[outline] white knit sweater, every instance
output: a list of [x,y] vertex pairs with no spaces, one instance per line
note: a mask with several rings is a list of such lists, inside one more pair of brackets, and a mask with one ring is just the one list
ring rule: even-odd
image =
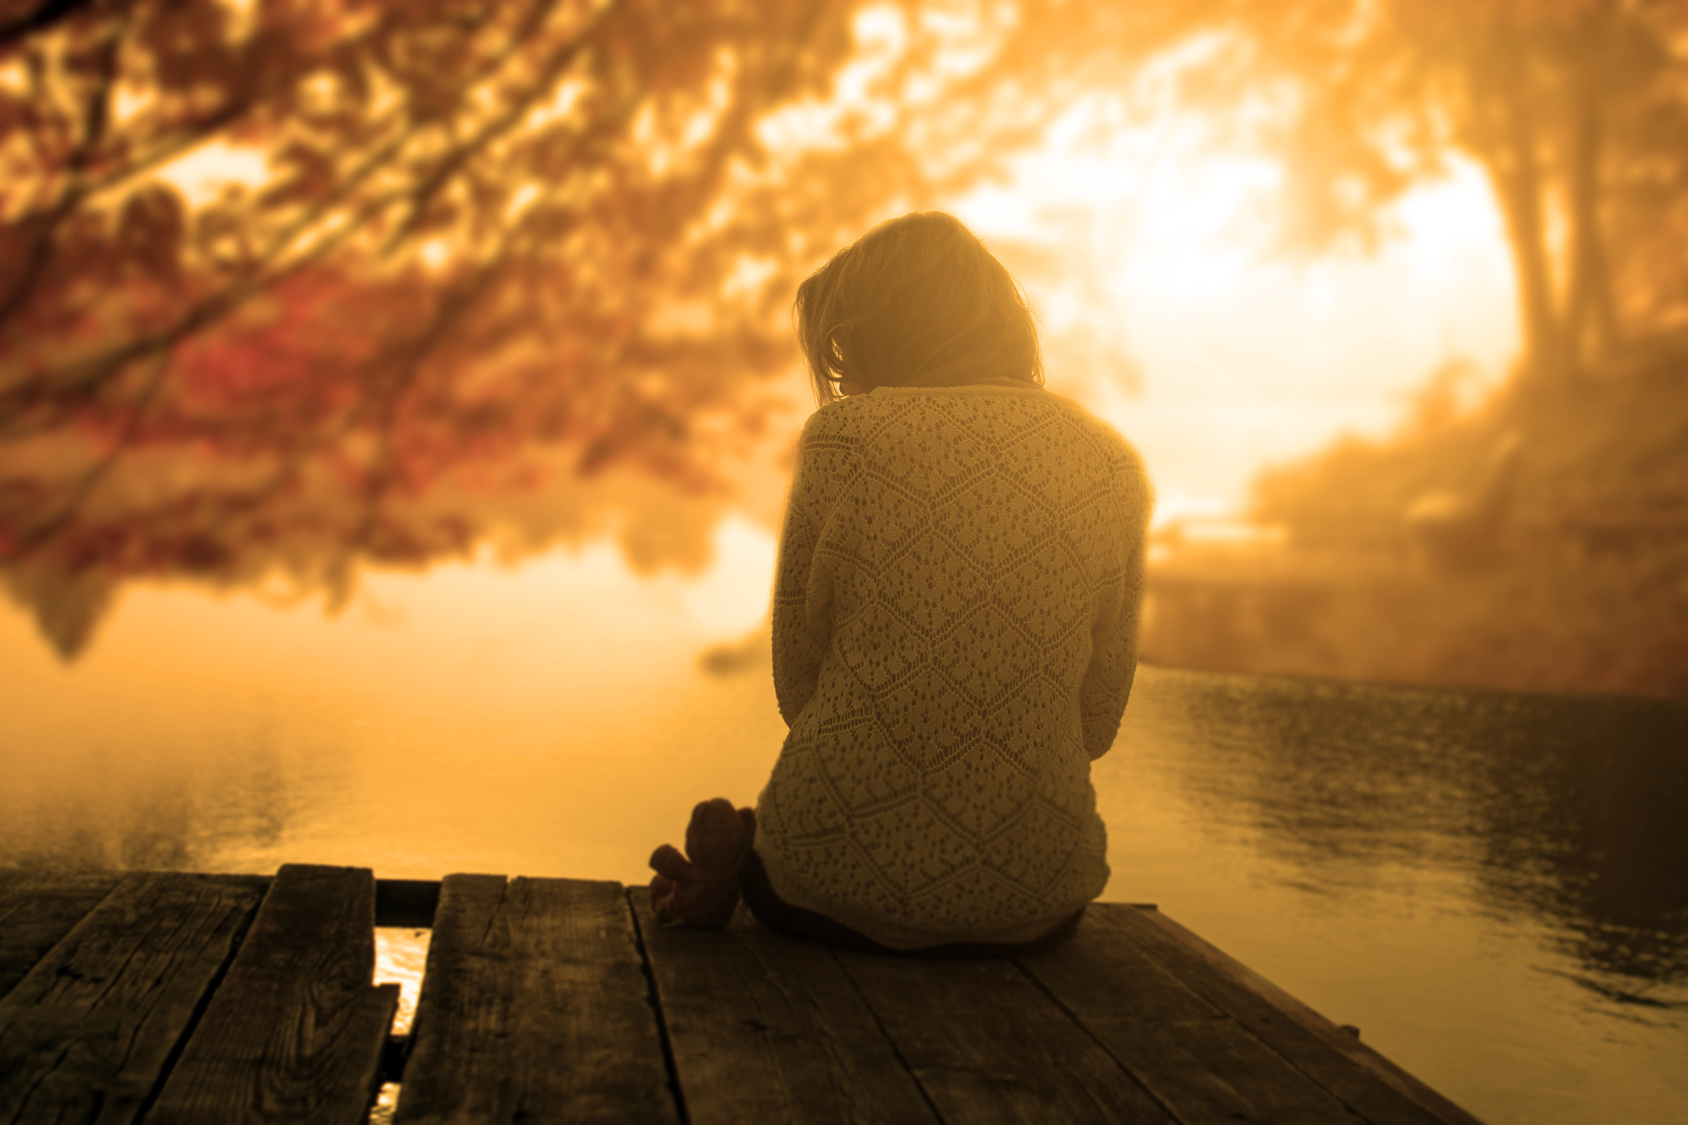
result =
[[1096,811],[1088,764],[1112,746],[1133,680],[1150,489],[1140,458],[1114,430],[1070,401],[1034,387],[881,388],[826,405],[806,423],[782,530],[773,609],[774,677],[789,735],[758,805],[756,846],[775,890],[788,901],[826,914],[890,946],[908,948],[957,940],[1018,941],[1038,936],[1101,892],[1107,878],[1104,826]]

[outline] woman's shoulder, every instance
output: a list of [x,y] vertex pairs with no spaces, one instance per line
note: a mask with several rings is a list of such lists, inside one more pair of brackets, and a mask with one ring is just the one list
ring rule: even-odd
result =
[[1086,444],[1114,470],[1140,476],[1146,475],[1143,459],[1135,447],[1117,427],[1075,400],[1056,392],[1044,391],[1030,409],[1055,418],[1070,437]]
[[809,416],[802,431],[805,444],[853,444],[880,434],[892,439],[904,436],[905,427],[945,419],[983,428],[997,441],[1009,442],[1052,426],[1063,432],[1062,442],[1077,442],[1118,471],[1143,475],[1143,460],[1133,445],[1117,428],[1071,398],[1042,388],[990,386],[880,388],[870,393],[853,395],[822,405]]

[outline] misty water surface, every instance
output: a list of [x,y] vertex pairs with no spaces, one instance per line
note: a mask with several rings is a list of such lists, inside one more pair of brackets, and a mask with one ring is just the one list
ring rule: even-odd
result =
[[[735,672],[701,668],[700,651],[756,631],[770,552],[759,532],[728,527],[713,571],[696,578],[633,579],[608,550],[536,559],[517,569],[448,565],[422,576],[374,575],[342,615],[179,587],[131,588],[86,657],[68,667],[49,654],[22,613],[0,606],[0,865],[160,867],[268,873],[284,862],[359,864],[396,878],[470,871],[642,881],[652,845],[679,837],[692,801],[717,794],[752,802],[783,737],[765,659],[753,641]],[[1093,774],[1111,837],[1109,899],[1150,902],[1263,973],[1481,1116],[1493,1121],[1681,1121],[1688,1090],[1688,832],[1678,814],[1688,790],[1688,705],[1672,702],[1419,692],[1144,668],[1118,745]],[[385,971],[403,976],[406,952],[389,944]]]

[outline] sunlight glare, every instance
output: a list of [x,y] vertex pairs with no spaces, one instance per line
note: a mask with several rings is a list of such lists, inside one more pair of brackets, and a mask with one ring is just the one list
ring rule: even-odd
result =
[[1404,197],[1395,213],[1406,233],[1404,244],[1409,258],[1427,280],[1441,281],[1459,277],[1471,247],[1488,244],[1505,245],[1507,237],[1499,211],[1490,202],[1490,187],[1481,168],[1467,158],[1450,159],[1450,175]]
[[258,146],[232,144],[220,138],[200,145],[165,165],[158,175],[181,192],[190,207],[198,208],[215,201],[231,188],[249,190],[261,187],[270,181],[273,175],[265,148]]
[[908,45],[908,31],[903,13],[893,5],[873,5],[856,12],[851,24],[855,48],[852,58],[836,75],[828,98],[811,97],[793,102],[762,117],[754,129],[758,139],[768,151],[794,153],[808,148],[841,145],[846,125],[863,127],[862,132],[883,131],[895,117],[895,109],[884,100],[874,97],[874,85],[882,80]]
[[733,640],[755,628],[770,612],[777,542],[772,534],[765,528],[734,512],[721,520],[713,531],[713,562],[703,574],[688,580],[682,600],[692,620],[709,635]]
[[552,96],[548,100],[540,101],[527,111],[523,121],[523,130],[537,131],[571,116],[589,89],[589,83],[580,78],[568,77],[559,81]]
[[434,238],[421,243],[417,253],[425,268],[431,271],[439,271],[451,260],[453,243],[448,238]]
[[1281,171],[1265,159],[1216,148],[1203,122],[1185,113],[1136,124],[1099,99],[1057,120],[1042,147],[1013,162],[1008,180],[967,194],[952,208],[993,246],[1035,245],[1057,268],[1020,272],[1052,342],[1075,326],[1099,327],[1131,356],[1142,373],[1142,393],[1089,372],[1049,368],[1050,387],[1069,392],[1121,428],[1144,451],[1163,503],[1206,513],[1242,510],[1251,478],[1271,463],[1311,454],[1347,431],[1381,436],[1398,427],[1415,389],[1450,358],[1470,361],[1482,389],[1497,387],[1517,354],[1518,340],[1510,257],[1490,187],[1476,167],[1455,160],[1449,177],[1409,192],[1384,218],[1388,236],[1374,255],[1336,254],[1300,264],[1272,254],[1268,206]]

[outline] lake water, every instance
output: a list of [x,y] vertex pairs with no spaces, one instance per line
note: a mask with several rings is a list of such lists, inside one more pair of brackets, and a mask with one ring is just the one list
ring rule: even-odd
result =
[[[119,866],[269,873],[283,862],[355,863],[392,877],[437,877],[453,870],[641,880],[653,844],[679,839],[692,802],[716,794],[751,803],[783,737],[764,657],[699,664],[707,647],[756,630],[771,552],[760,532],[727,527],[711,572],[637,580],[606,550],[558,554],[505,570],[490,562],[368,577],[353,604],[331,619],[316,605],[174,587],[131,588],[80,663],[61,665],[10,603],[0,603],[0,866]],[[1143,668],[1117,747],[1093,771],[1110,838],[1110,900],[1148,901],[1260,972],[1491,1122],[1683,1122],[1688,1112],[1688,702],[1424,692]],[[382,972],[415,980],[417,945],[385,941]]]

